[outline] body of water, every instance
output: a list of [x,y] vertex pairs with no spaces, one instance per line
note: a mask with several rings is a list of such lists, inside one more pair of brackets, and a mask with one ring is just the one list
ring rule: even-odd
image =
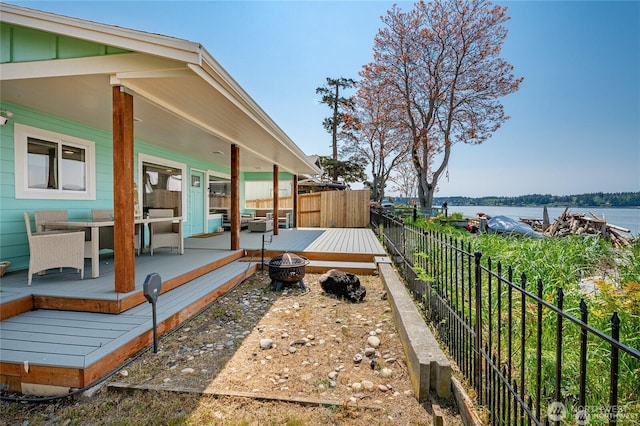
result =
[[[603,214],[608,224],[615,225],[630,230],[632,235],[636,236],[640,235],[640,208],[587,208],[577,207],[575,208],[569,208],[569,213],[583,213],[590,217],[590,212],[592,212],[602,219]],[[517,220],[521,218],[530,218],[543,219],[543,207],[515,207],[493,206],[449,206],[448,210],[449,214],[456,213],[461,213],[466,217],[475,217],[478,212],[482,212],[489,216],[503,215]],[[565,211],[565,207],[549,207],[548,210],[550,224]],[[624,236],[629,234],[622,233]]]

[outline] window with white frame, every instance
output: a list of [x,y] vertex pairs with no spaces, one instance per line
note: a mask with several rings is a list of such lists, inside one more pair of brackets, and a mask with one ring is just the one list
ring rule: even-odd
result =
[[15,176],[15,186],[16,198],[37,199],[72,199],[91,200],[95,199],[95,146],[94,142],[49,131],[19,124],[14,124],[14,146],[16,171]]
[[174,216],[183,216],[186,209],[186,181],[182,178],[187,176],[186,169],[186,164],[173,161],[162,158],[140,153],[138,157],[139,176],[141,176],[143,183],[138,185],[139,191],[142,196],[143,213],[147,213],[150,208],[174,209]]
[[208,192],[209,214],[215,214],[230,209],[231,205],[231,179],[229,175],[219,172],[208,171]]

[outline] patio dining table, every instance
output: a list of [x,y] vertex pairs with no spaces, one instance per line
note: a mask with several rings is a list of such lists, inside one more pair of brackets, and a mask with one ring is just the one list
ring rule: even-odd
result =
[[[115,223],[113,220],[93,220],[89,219],[85,220],[79,219],[74,220],[57,221],[48,221],[44,224],[46,230],[46,226],[51,226],[71,228],[89,228],[91,233],[91,262],[92,270],[91,277],[95,278],[99,277],[99,236],[101,227],[113,227]],[[140,217],[134,219],[134,224],[144,225],[159,222],[170,222],[179,223],[179,230],[180,238],[183,238],[183,217],[167,217],[147,218]],[[141,252],[144,245],[143,234],[141,237]],[[180,255],[184,254],[184,249],[182,246]]]

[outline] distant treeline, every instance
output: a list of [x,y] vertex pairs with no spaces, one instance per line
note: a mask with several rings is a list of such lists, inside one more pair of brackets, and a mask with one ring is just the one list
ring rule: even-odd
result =
[[512,197],[502,197],[492,196],[475,198],[458,196],[454,197],[434,197],[434,205],[439,206],[446,201],[451,206],[466,206],[470,205],[489,206],[516,206],[521,207],[538,206],[561,207],[636,207],[640,206],[640,192],[605,193],[599,192],[585,194],[561,196],[545,194],[535,194]]

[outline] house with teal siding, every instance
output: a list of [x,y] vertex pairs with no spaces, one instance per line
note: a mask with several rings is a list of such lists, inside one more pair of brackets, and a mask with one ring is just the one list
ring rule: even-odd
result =
[[69,219],[88,218],[93,209],[115,209],[115,231],[131,229],[126,218],[144,214],[150,208],[173,208],[176,217],[182,217],[184,236],[213,232],[220,228],[224,217],[249,213],[267,200],[280,199],[280,205],[293,209],[297,175],[318,175],[318,167],[282,130],[200,43],[0,3],[0,208],[0,260],[12,262],[9,271],[27,269],[29,262],[29,249],[23,213],[41,210],[67,210]]

